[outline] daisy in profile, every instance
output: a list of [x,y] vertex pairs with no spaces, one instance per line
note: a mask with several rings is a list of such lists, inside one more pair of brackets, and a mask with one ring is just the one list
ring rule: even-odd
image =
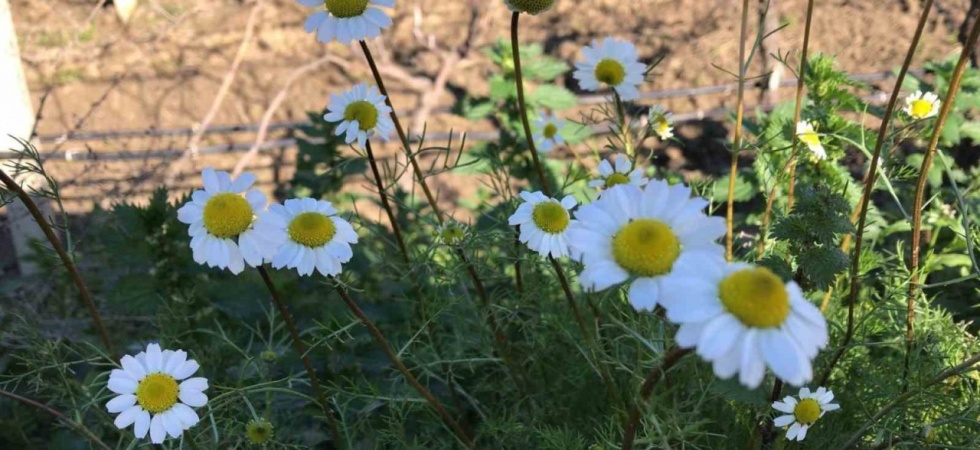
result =
[[300,276],[311,275],[315,269],[325,276],[336,276],[341,272],[343,264],[349,261],[353,255],[351,244],[358,242],[358,237],[350,223],[338,216],[336,211],[328,201],[304,198],[286,200],[282,205],[276,204],[270,205],[270,216],[276,217],[273,221],[284,242],[272,259],[272,266],[277,269],[285,267],[297,269]]
[[942,103],[938,96],[931,92],[925,92],[917,91],[906,98],[906,106],[904,110],[909,116],[916,120],[920,120],[936,116],[938,113]]
[[600,177],[589,182],[588,185],[593,188],[603,188],[607,189],[617,185],[625,184],[629,184],[641,187],[649,181],[643,176],[643,170],[639,169],[631,170],[632,163],[626,155],[621,154],[617,154],[614,159],[614,165],[605,160],[601,161],[598,167]]
[[360,147],[364,147],[368,138],[376,135],[386,142],[394,129],[394,125],[389,115],[392,110],[385,103],[386,97],[378,92],[377,88],[373,86],[369,88],[363,82],[340,95],[331,94],[331,101],[323,120],[329,122],[340,122],[335,131],[335,135],[339,136],[346,133],[345,142],[350,144],[356,141]]
[[652,106],[649,113],[649,124],[654,133],[662,140],[666,140],[671,138],[674,136],[673,115],[660,105]]
[[646,66],[640,63],[636,47],[631,42],[608,37],[601,41],[593,40],[590,46],[583,47],[582,52],[585,61],[575,63],[576,70],[573,75],[583,89],[590,91],[597,91],[604,86],[611,88],[625,101],[634,100],[640,97],[638,87],[643,82]]
[[808,388],[804,387],[799,390],[799,399],[789,396],[785,397],[782,402],[777,401],[772,404],[773,408],[785,414],[775,418],[774,425],[778,427],[788,428],[786,435],[787,440],[803,441],[809,428],[828,411],[838,410],[841,406],[831,402],[834,398],[834,393],[822,387],[811,393]]
[[105,405],[109,413],[117,414],[114,424],[119,430],[134,425],[136,438],[142,439],[149,433],[152,444],[162,443],[168,435],[172,438],[179,438],[185,430],[189,429],[199,422],[199,416],[192,408],[204,407],[209,399],[203,392],[208,388],[208,380],[200,377],[188,378],[200,368],[196,361],[187,359],[187,353],[182,350],[162,350],[158,344],[149,344],[146,350],[134,356],[126,355],[121,360],[122,369],[113,369],[108,380],[108,389],[118,395]]
[[676,262],[673,273],[663,283],[661,303],[667,311],[666,318],[681,325],[674,339],[682,348],[695,348],[698,355],[712,364],[715,374],[724,380],[738,373],[740,383],[751,389],[758,387],[764,378],[767,365],[777,377],[793,385],[800,386],[812,379],[812,361],[828,341],[827,323],[820,311],[805,298],[799,286],[793,281],[785,282],[767,268],[743,263],[728,264],[721,258],[693,254],[681,256]]
[[555,4],[555,0],[504,0],[504,2],[512,12],[522,12],[537,15],[550,9]]
[[817,160],[823,160],[827,158],[827,154],[820,141],[820,138],[811,122],[804,120],[796,124],[796,135],[801,142],[807,146]]
[[565,127],[565,121],[559,119],[554,115],[542,114],[542,117],[536,120],[534,124],[535,128],[538,132],[532,135],[538,151],[542,153],[550,153],[555,147],[566,144],[564,140],[559,133]]
[[670,186],[663,180],[653,180],[643,188],[632,184],[621,184],[608,189],[594,202],[578,209],[568,233],[573,255],[586,265],[580,276],[580,283],[588,290],[599,291],[627,282],[629,301],[636,310],[652,311],[661,300],[666,290],[662,284],[666,275],[673,273],[677,259],[689,254],[696,258],[718,257],[724,250],[715,241],[726,233],[725,221],[717,217],[709,217],[703,212],[710,202],[700,198],[692,198],[690,189],[682,184]]
[[190,200],[178,210],[178,220],[190,226],[188,232],[192,239],[190,244],[195,262],[222,269],[227,269],[236,274],[243,272],[246,263],[252,267],[257,267],[274,254],[281,242],[276,236],[275,230],[265,219],[266,197],[258,190],[250,189],[255,180],[254,174],[245,173],[233,181],[227,172],[206,168],[202,173],[204,189],[195,191]]
[[320,9],[309,16],[304,25],[306,32],[311,33],[315,32],[317,40],[324,43],[335,41],[343,44],[347,44],[353,41],[361,41],[380,36],[381,31],[392,24],[391,18],[378,7],[394,8],[395,0],[297,0],[301,5]]
[[436,230],[436,234],[440,242],[450,247],[455,246],[463,242],[467,235],[468,227],[464,224],[453,220],[449,220],[439,226]]
[[569,255],[569,245],[567,234],[571,220],[569,210],[575,207],[577,203],[572,196],[566,196],[560,201],[546,196],[540,192],[522,192],[520,196],[524,201],[509,219],[509,226],[520,226],[519,241],[524,243],[532,250],[543,256],[561,257]]

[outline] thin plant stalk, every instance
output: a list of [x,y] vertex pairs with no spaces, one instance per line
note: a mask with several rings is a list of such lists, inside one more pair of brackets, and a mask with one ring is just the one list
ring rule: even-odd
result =
[[520,13],[515,11],[512,15],[511,26],[511,42],[516,82],[518,106],[520,111],[521,119],[527,142],[540,183],[543,193],[550,198],[552,195],[550,186],[544,172],[533,137],[527,112],[525,97],[521,58],[519,48],[519,23]]
[[93,298],[85,282],[81,276],[72,258],[65,250],[51,226],[29,194],[14,180],[0,169],[0,181],[21,200],[42,231],[68,272],[71,279],[79,291],[80,296],[87,307],[98,332],[103,345],[109,353],[113,355],[113,359],[118,359],[106,328]]
[[6,397],[17,401],[42,411],[63,422],[80,433],[94,445],[105,450],[111,450],[111,448],[97,437],[87,428],[82,423],[72,420],[64,414],[46,405],[25,397],[4,390],[0,390],[0,396]]
[[450,415],[439,400],[433,396],[431,392],[419,382],[399,358],[387,339],[370,318],[360,308],[337,279],[334,279],[336,289],[348,308],[363,324],[389,359],[415,390],[421,394],[458,438],[467,448],[474,448],[475,444],[468,435]]
[[745,59],[748,24],[749,0],[743,0],[739,46],[739,69],[736,112],[736,119],[732,154],[731,158],[730,177],[728,191],[726,222],[727,226],[726,241],[726,260],[733,261],[734,231],[734,197],[735,185],[738,167],[738,159],[741,149],[743,133],[744,99],[744,92],[746,65]]
[[948,91],[938,114],[932,136],[924,156],[916,186],[913,208],[911,257],[909,270],[911,275],[907,303],[907,312],[905,374],[908,375],[910,359],[914,341],[915,300],[918,294],[920,277],[919,268],[921,246],[922,222],[922,212],[928,174],[933,162],[941,135],[959,89],[963,74],[970,61],[970,53],[980,35],[980,20],[975,20],[949,83]]
[[849,275],[848,312],[845,335],[838,351],[832,358],[820,380],[818,385],[825,385],[832,371],[848,349],[854,333],[854,312],[860,287],[860,276],[859,272],[863,245],[864,232],[866,225],[871,196],[877,177],[877,173],[887,131],[906,76],[929,16],[934,0],[926,0],[915,32],[905,59],[896,79],[893,90],[883,115],[864,188],[861,200],[856,230],[854,236],[854,247]]
[[640,419],[640,410],[641,402],[648,400],[656,384],[661,380],[668,370],[679,362],[681,358],[691,351],[690,349],[683,349],[675,347],[666,352],[660,365],[652,369],[647,376],[640,390],[640,396],[635,401],[630,411],[626,424],[621,450],[630,450],[632,449]]
[[337,419],[323,391],[318,378],[308,355],[307,348],[300,335],[291,314],[279,294],[268,272],[263,265],[256,267],[270,293],[271,297],[286,325],[294,347],[303,364],[315,395],[324,413],[334,441],[339,448],[347,448],[341,434]]
[[[796,89],[793,126],[800,122],[802,117],[803,94],[805,86],[805,79],[804,75],[808,60],[808,52],[811,28],[814,0],[808,0],[800,65],[797,74],[798,79]],[[763,217],[758,247],[758,258],[761,259],[765,250],[765,244],[776,191],[779,185],[779,177],[785,171],[781,169],[777,174],[777,178],[774,182],[769,194]],[[789,184],[787,190],[787,209],[791,210],[793,205],[796,173],[796,164],[799,148],[799,138],[795,135],[792,141],[792,148],[790,156],[787,162],[789,173]]]
[[410,256],[401,232],[401,228],[397,220],[397,218],[390,204],[383,180],[377,165],[370,141],[365,142],[365,149],[382,205],[385,210],[391,224],[393,233],[395,237],[405,264],[410,262]]

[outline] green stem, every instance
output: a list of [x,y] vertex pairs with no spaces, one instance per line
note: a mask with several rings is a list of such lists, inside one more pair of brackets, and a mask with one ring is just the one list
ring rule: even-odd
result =
[[387,214],[392,227],[392,230],[400,250],[403,259],[406,264],[410,262],[409,253],[401,232],[401,228],[399,224],[396,216],[390,204],[383,180],[377,165],[370,141],[366,141],[365,149],[382,205]]
[[97,437],[81,423],[73,421],[60,412],[46,405],[10,392],[0,390],[0,396],[7,397],[44,412],[63,422],[80,433],[95,445],[105,450],[111,450],[111,448]]
[[745,58],[748,20],[749,0],[743,0],[739,46],[739,67],[738,88],[736,110],[736,119],[730,169],[730,177],[728,191],[726,222],[727,227],[726,240],[726,260],[733,261],[734,231],[734,195],[738,166],[738,159],[742,144],[742,140],[744,108],[744,92],[746,65]]
[[307,353],[307,348],[301,338],[291,314],[281,298],[272,280],[264,266],[259,266],[257,269],[270,293],[273,302],[277,307],[286,325],[295,349],[303,364],[315,395],[326,417],[334,441],[339,448],[347,448],[339,430],[338,423],[323,391],[318,378]]
[[512,51],[515,69],[516,84],[518,99],[518,105],[523,127],[528,145],[539,180],[541,185],[542,191],[548,198],[552,196],[551,189],[539,158],[530,125],[525,98],[524,86],[518,36],[520,12],[514,12],[512,15],[511,28],[511,39]]
[[663,377],[669,369],[675,365],[681,358],[691,351],[690,349],[682,349],[675,347],[668,351],[665,355],[661,364],[650,371],[643,384],[640,391],[640,398],[636,400],[631,408],[624,432],[624,439],[620,450],[631,450],[634,442],[640,419],[640,403],[648,400],[655,386]]

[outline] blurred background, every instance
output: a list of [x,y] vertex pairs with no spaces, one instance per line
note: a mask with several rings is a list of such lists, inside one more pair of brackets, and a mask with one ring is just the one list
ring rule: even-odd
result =
[[[123,201],[142,203],[160,186],[167,185],[173,198],[196,186],[203,166],[254,171],[269,195],[293,179],[304,125],[326,106],[330,95],[371,77],[358,48],[318,42],[301,27],[310,11],[293,0],[139,0],[75,1],[0,0],[0,8],[9,9],[30,100],[31,133],[51,175],[61,183],[65,209],[75,215]],[[734,104],[734,81],[727,71],[737,70],[738,3],[732,0],[560,1],[553,12],[522,20],[522,41],[541,45],[539,50],[570,66],[582,45],[608,35],[635,40],[644,62],[661,61],[647,79],[640,105],[662,104],[678,115],[678,142],[646,142],[655,164],[691,177],[721,174],[729,158],[724,142],[731,130],[727,119]],[[450,131],[470,133],[468,143],[497,139],[501,125],[478,99],[494,98],[493,76],[502,64],[491,49],[507,36],[509,14],[501,0],[397,0],[393,26],[372,45],[398,110],[415,137],[427,126],[427,141],[447,144]],[[888,0],[866,1],[823,1],[815,11],[811,52],[834,55],[839,68],[869,84],[873,104],[882,100],[894,81],[889,77],[903,59],[921,7],[917,1]],[[747,111],[762,110],[794,95],[795,75],[776,60],[782,55],[798,61],[805,0],[772,0],[769,13],[758,16],[766,32],[786,27],[766,40],[749,73],[764,76],[752,79]],[[913,67],[920,74],[926,61],[944,60],[959,48],[960,30],[980,9],[980,0],[937,0]],[[478,185],[463,174],[444,174],[430,180],[449,207],[474,197]],[[584,95],[567,71],[554,81],[575,94],[562,116],[574,120],[601,97]],[[0,271],[15,271],[5,209],[0,212]],[[595,136],[555,155],[570,160],[602,149],[603,138]],[[13,123],[11,103],[18,85],[3,85],[4,122]],[[351,190],[364,189],[367,179],[350,179]],[[383,157],[395,158],[397,146],[382,149]],[[595,166],[594,157],[580,162]],[[409,190],[412,177],[402,177]]]

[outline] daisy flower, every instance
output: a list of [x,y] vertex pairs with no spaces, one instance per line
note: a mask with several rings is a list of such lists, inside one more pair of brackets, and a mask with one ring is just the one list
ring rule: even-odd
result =
[[182,350],[162,350],[158,344],[149,344],[146,350],[134,356],[126,355],[121,360],[122,369],[112,369],[108,382],[108,389],[118,395],[105,405],[109,413],[118,414],[114,423],[120,430],[134,425],[136,438],[142,439],[149,433],[152,443],[161,444],[168,435],[173,438],[179,438],[185,430],[189,429],[199,422],[199,417],[193,409],[207,405],[208,397],[203,393],[208,387],[208,379],[199,377],[190,378],[199,368],[197,361],[187,359],[187,353]]
[[391,18],[377,7],[393,8],[396,0],[296,0],[303,6],[318,8],[322,8],[309,16],[304,25],[306,32],[311,33],[316,32],[316,40],[325,43],[335,41],[345,44],[355,41],[361,41],[380,36],[381,30],[386,28],[392,24]]
[[942,102],[937,95],[931,92],[924,93],[919,90],[914,93],[909,95],[906,99],[906,106],[904,110],[912,119],[920,120],[936,116],[938,113]]
[[178,210],[178,221],[189,225],[194,262],[212,267],[228,269],[235,274],[242,273],[246,264],[256,268],[275,253],[281,241],[276,238],[275,230],[265,219],[266,198],[260,191],[250,188],[255,180],[254,174],[246,173],[232,181],[228,172],[206,168],[202,173],[204,190],[194,191],[190,200]]
[[568,234],[573,256],[581,259],[585,266],[580,276],[580,283],[588,290],[600,291],[621,283],[629,283],[628,298],[635,309],[652,311],[665,293],[662,283],[666,275],[672,272],[678,258],[689,253],[704,258],[720,255],[724,250],[715,241],[725,234],[726,228],[723,218],[707,216],[703,211],[709,202],[700,198],[691,198],[691,190],[682,184],[670,186],[663,180],[653,180],[643,188],[632,184],[617,185],[607,190],[594,202],[578,209]]
[[271,423],[265,418],[252,419],[247,425],[246,430],[246,435],[250,443],[255,444],[264,444],[269,442],[272,438],[274,434],[274,429]]
[[335,135],[339,136],[346,132],[345,143],[350,144],[356,140],[360,147],[364,147],[368,138],[376,135],[387,143],[394,128],[393,123],[389,115],[391,110],[385,103],[386,96],[380,94],[374,86],[368,88],[366,84],[361,83],[340,95],[331,94],[331,101],[327,112],[324,116],[324,120],[328,122],[340,122],[335,131]]
[[610,164],[607,160],[603,160],[599,163],[598,170],[600,177],[588,183],[589,187],[596,188],[610,188],[617,185],[628,184],[639,186],[645,185],[648,181],[643,175],[643,169],[630,170],[632,165],[628,157],[622,154],[617,154],[614,159],[615,165]]
[[351,244],[357,243],[358,237],[350,223],[337,215],[337,210],[327,201],[304,198],[286,200],[283,205],[275,204],[270,206],[270,215],[275,217],[275,225],[284,242],[272,259],[272,266],[277,269],[285,267],[297,269],[301,276],[311,275],[315,269],[325,276],[335,276],[341,272],[343,264],[349,261],[353,255]]
[[788,427],[786,439],[803,441],[809,428],[828,411],[833,411],[841,408],[838,404],[830,403],[834,397],[834,393],[821,386],[816,392],[811,393],[808,388],[804,387],[799,390],[799,400],[791,396],[785,397],[782,402],[777,401],[772,404],[773,408],[786,414],[775,418],[774,425],[778,427]]
[[504,0],[504,2],[512,12],[523,12],[535,15],[549,10],[555,4],[555,0]]
[[666,140],[671,138],[674,136],[673,115],[660,105],[652,106],[649,113],[649,123],[652,130],[658,135],[661,140]]
[[554,115],[543,114],[541,118],[537,119],[534,124],[535,128],[539,131],[533,136],[538,152],[545,153],[551,152],[556,146],[564,145],[566,141],[561,137],[560,132],[565,125],[565,121],[559,119]]
[[604,85],[614,90],[625,101],[634,100],[639,97],[638,87],[643,81],[646,66],[639,62],[637,49],[631,42],[608,37],[601,42],[593,40],[591,46],[584,46],[582,51],[585,61],[575,63],[576,69],[573,76],[584,90],[597,91]]
[[776,376],[792,385],[800,386],[812,379],[812,361],[828,341],[827,323],[821,312],[806,299],[798,285],[791,281],[786,283],[767,268],[743,263],[728,264],[721,257],[705,257],[699,254],[681,255],[675,264],[674,271],[662,285],[661,302],[667,312],[666,318],[681,325],[674,339],[682,348],[696,348],[697,354],[713,364],[714,374],[725,380],[738,373],[741,384],[753,389],[761,385],[767,365]]
[[442,243],[448,246],[454,246],[459,244],[465,239],[468,229],[467,225],[454,221],[456,220],[450,220],[439,226],[436,230],[436,235]]
[[520,226],[519,240],[533,250],[543,256],[561,257],[569,255],[569,245],[567,234],[571,220],[569,210],[576,206],[576,202],[572,196],[566,196],[560,201],[546,196],[540,192],[523,192],[519,195],[524,201],[509,219],[509,226]]
[[813,124],[809,121],[804,120],[796,124],[796,134],[800,141],[807,146],[817,160],[823,160],[827,158],[827,154],[820,141],[820,137],[815,130]]

